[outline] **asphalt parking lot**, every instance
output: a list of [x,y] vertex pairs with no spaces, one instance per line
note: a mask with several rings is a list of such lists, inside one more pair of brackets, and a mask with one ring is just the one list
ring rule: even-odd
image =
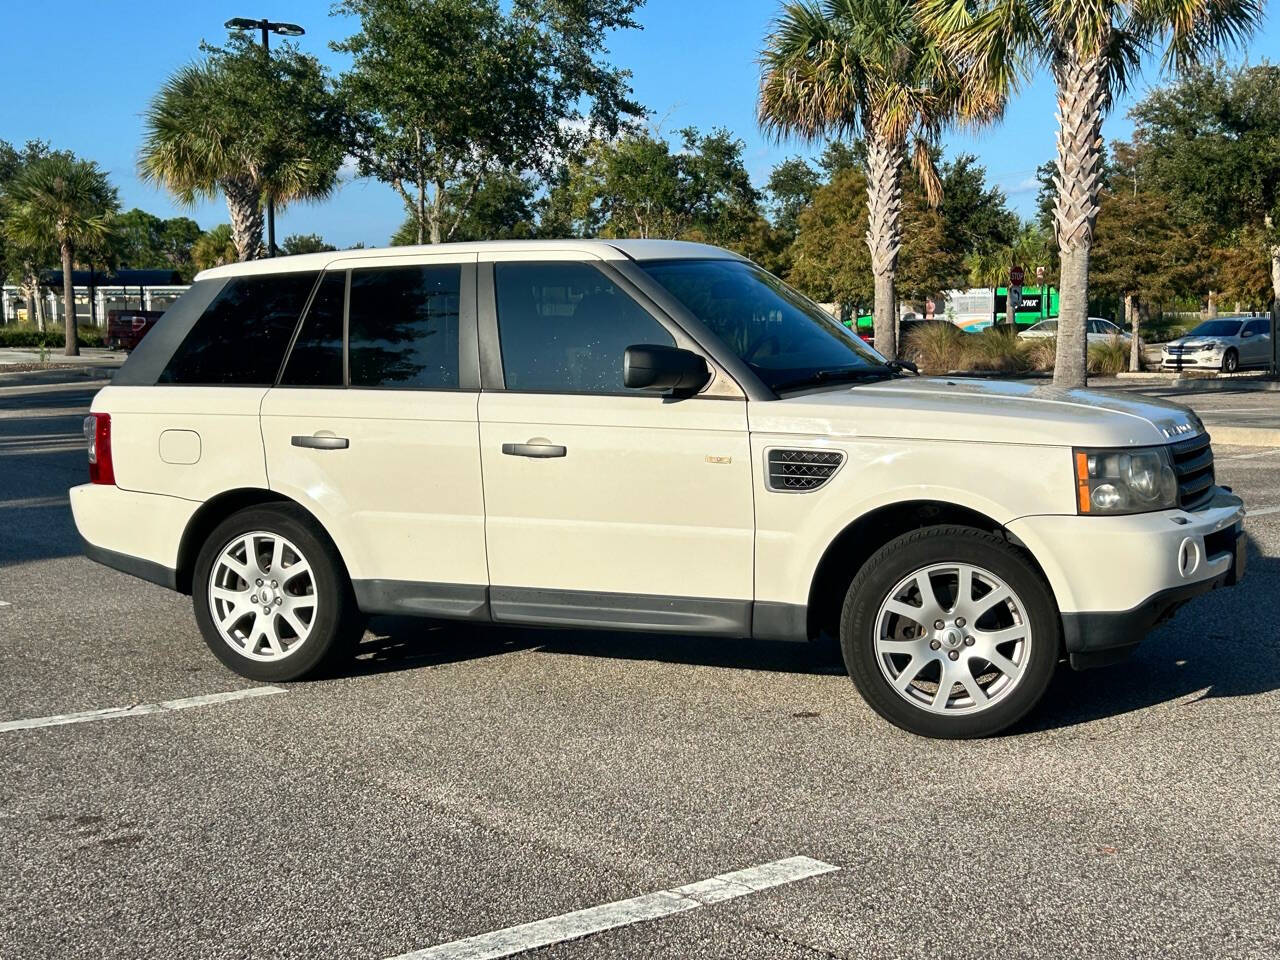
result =
[[[387,958],[802,856],[837,869],[775,882],[723,881],[733,899],[697,892],[642,900],[655,917],[542,948],[535,957],[1276,957],[1280,947],[1280,449],[1217,447],[1219,481],[1234,487],[1251,508],[1249,573],[1243,586],[1200,598],[1152,635],[1129,664],[1090,673],[1060,672],[1040,709],[1009,737],[968,743],[926,741],[888,727],[859,701],[832,648],[672,637],[439,626],[411,620],[375,619],[360,658],[344,676],[236,699],[192,700],[260,687],[222,669],[198,637],[187,599],[81,558],[65,492],[86,476],[79,426],[92,390],[74,386],[0,391],[0,958]],[[110,708],[137,714],[20,729],[12,722]],[[1280,405],[1280,394],[1256,394],[1247,405]]]

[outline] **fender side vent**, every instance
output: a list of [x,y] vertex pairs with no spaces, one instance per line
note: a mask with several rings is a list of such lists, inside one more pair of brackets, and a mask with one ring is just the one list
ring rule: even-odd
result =
[[786,449],[773,449],[768,452],[767,471],[767,485],[769,489],[778,492],[802,493],[818,489],[832,477],[843,463],[844,453],[837,451]]

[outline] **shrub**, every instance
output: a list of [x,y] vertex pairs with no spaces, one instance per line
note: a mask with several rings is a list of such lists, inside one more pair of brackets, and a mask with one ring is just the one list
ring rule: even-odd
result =
[[[63,328],[51,326],[47,330],[41,331],[32,326],[9,325],[0,327],[0,347],[37,348],[42,345],[49,349],[62,348],[65,344],[65,334]],[[100,347],[104,345],[104,337],[102,329],[81,326],[78,330],[78,342],[81,347]]]
[[904,355],[915,361],[923,373],[942,374],[960,367],[963,363],[964,341],[969,335],[953,325],[934,324],[930,323],[919,326],[909,332],[904,342]]
[[1029,338],[1022,341],[1023,354],[1030,369],[1045,372],[1051,371],[1055,368],[1056,356],[1056,336],[1046,338]]
[[1018,338],[1016,330],[1007,327],[997,328],[993,327],[965,338],[963,351],[965,368],[980,371],[1020,372],[1029,369],[1030,364],[1027,358],[1024,342]]
[[1130,346],[1118,337],[1112,337],[1108,342],[1091,344],[1088,349],[1088,372],[1097,374],[1113,375],[1127,370],[1129,365]]

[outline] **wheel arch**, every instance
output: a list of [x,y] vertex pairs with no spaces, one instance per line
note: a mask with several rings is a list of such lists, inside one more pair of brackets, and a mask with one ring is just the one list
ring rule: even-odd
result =
[[1001,537],[1024,552],[1038,575],[1048,583],[1044,570],[1029,549],[1002,524],[981,511],[952,502],[930,499],[919,499],[884,505],[853,519],[830,541],[818,563],[811,581],[807,606],[807,629],[810,637],[816,637],[824,630],[836,636],[845,595],[852,579],[875,552],[900,535],[920,528],[943,525],[957,525],[975,528]]
[[238,488],[221,493],[202,504],[186,525],[179,546],[176,579],[176,587],[181,593],[190,594],[196,560],[204,543],[218,524],[236,512],[253,506],[286,505],[297,508],[311,521],[317,532],[334,544],[333,538],[324,525],[306,506],[293,499],[271,490],[260,488]]

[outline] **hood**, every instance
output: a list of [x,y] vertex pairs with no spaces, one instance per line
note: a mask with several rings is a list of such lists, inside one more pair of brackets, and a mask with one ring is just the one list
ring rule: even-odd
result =
[[1210,346],[1216,343],[1228,340],[1233,338],[1225,336],[1197,336],[1193,337],[1189,336],[1180,338],[1169,342],[1168,346],[1174,346],[1188,348],[1198,348],[1204,346]]
[[1193,412],[1178,404],[1118,391],[1070,390],[1010,381],[956,379],[920,377],[820,390],[751,406],[751,427],[753,431],[841,436],[1069,446],[1118,447],[1161,444],[1202,432],[1204,427]]

